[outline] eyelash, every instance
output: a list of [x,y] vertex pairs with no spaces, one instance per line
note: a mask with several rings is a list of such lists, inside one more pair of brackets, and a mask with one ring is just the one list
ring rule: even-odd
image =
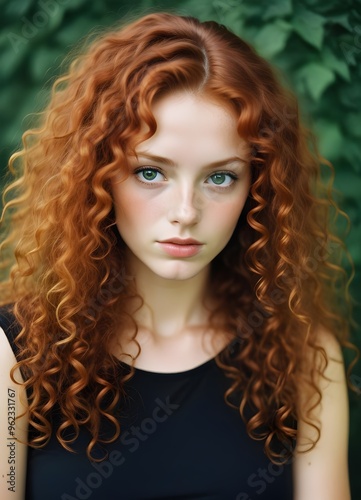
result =
[[[221,184],[219,185],[215,184],[211,184],[213,188],[224,190],[233,186],[234,183],[238,180],[238,176],[235,173],[227,171],[217,171],[207,177],[207,180],[216,175],[225,175],[231,177],[231,182],[224,186]],[[137,175],[146,171],[151,171],[156,172],[165,177],[164,173],[159,169],[155,167],[141,167],[134,170],[134,174],[137,178],[139,182],[148,186],[152,184],[158,184],[158,182],[140,180],[142,179]]]

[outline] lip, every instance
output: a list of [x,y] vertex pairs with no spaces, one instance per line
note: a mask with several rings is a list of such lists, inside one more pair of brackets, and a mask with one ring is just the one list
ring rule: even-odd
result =
[[158,243],[161,247],[164,252],[172,257],[183,258],[195,256],[200,251],[203,244],[195,239],[189,238],[185,239],[177,238],[173,238],[168,240],[158,241]]
[[202,245],[202,243],[194,239],[190,238],[183,239],[179,238],[170,238],[172,239],[162,240],[158,242],[161,243],[168,243],[178,245]]

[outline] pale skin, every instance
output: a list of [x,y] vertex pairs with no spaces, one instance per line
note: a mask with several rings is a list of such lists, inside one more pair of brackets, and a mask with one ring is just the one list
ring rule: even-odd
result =
[[[128,247],[127,260],[130,274],[134,276],[137,288],[144,301],[144,306],[133,314],[139,326],[137,338],[142,350],[134,365],[144,370],[160,372],[174,372],[187,370],[199,365],[213,357],[230,341],[230,335],[223,331],[213,331],[207,327],[209,312],[206,306],[212,307],[212,299],[207,295],[208,275],[211,261],[224,247],[231,236],[248,194],[250,179],[246,144],[240,138],[236,129],[236,118],[228,108],[208,98],[187,93],[175,93],[161,99],[153,108],[158,127],[155,135],[137,147],[137,157],[130,158],[130,174],[126,179],[122,176],[114,180],[112,188],[118,229]],[[312,429],[299,421],[296,455],[294,461],[294,500],[350,500],[347,465],[348,413],[347,393],[341,351],[333,336],[325,332],[319,333],[319,341],[331,358],[326,373],[331,382],[321,382],[322,404],[317,410],[322,437],[314,449],[304,454],[299,453],[309,437],[314,437]],[[162,241],[174,238],[192,238],[200,243],[197,253],[188,257],[170,256]],[[0,389],[3,394],[10,383],[7,374],[15,360],[6,338],[2,335],[0,349],[0,365],[6,374],[0,380]],[[114,348],[114,354],[125,361],[137,354],[136,344],[130,341],[127,332],[121,332]],[[18,492],[8,496],[3,482],[0,490],[2,498],[23,499],[21,489],[25,479],[25,447],[18,447],[19,466],[17,470]],[[1,472],[7,468],[0,452]],[[298,403],[303,407],[308,402],[302,400]],[[6,416],[0,413],[0,424]]]
[[[128,269],[135,277],[137,289],[145,300],[145,306],[134,314],[140,328],[137,339],[144,347],[137,361],[137,366],[153,371],[179,371],[196,366],[209,359],[227,343],[227,334],[218,331],[216,336],[207,330],[208,313],[202,302],[205,297],[210,263],[225,246],[232,234],[248,194],[250,178],[246,144],[240,138],[236,129],[236,117],[218,103],[205,101],[190,95],[176,94],[159,102],[153,109],[158,128],[154,136],[141,144],[136,151],[138,158],[131,158],[131,173],[125,180],[122,174],[113,182],[113,194],[118,228],[128,248]],[[159,242],[171,238],[193,238],[201,243],[199,252],[192,257],[178,258],[168,255]],[[124,332],[121,339],[123,350],[135,356],[137,350],[135,344],[127,344]]]
[[[319,334],[319,343],[325,350],[329,360],[329,364],[324,374],[330,381],[322,380],[320,384],[322,395],[322,403],[317,409],[316,415],[320,422],[321,434],[320,439],[313,450],[306,453],[296,453],[294,464],[294,476],[295,500],[305,500],[313,498],[320,500],[347,500],[351,499],[350,492],[348,470],[348,442],[349,422],[348,399],[346,381],[342,353],[339,344],[329,332],[320,329]],[[300,420],[297,441],[297,450],[302,451],[309,438],[316,439],[316,433],[311,427]],[[304,396],[299,404],[305,409],[309,403]]]
[[[26,395],[24,389],[20,386],[16,385],[10,378],[9,374],[11,369],[15,364],[16,360],[10,345],[2,329],[0,327],[0,389],[1,401],[0,412],[1,446],[0,455],[0,496],[2,500],[23,500],[25,492],[27,446],[19,441],[26,441],[27,433],[27,418],[23,417],[15,421],[15,433],[12,425],[13,419],[12,406],[15,406],[16,417],[26,410]],[[10,480],[14,477],[7,475],[15,473],[15,484]],[[20,373],[16,371],[16,379],[21,381]],[[13,439],[13,431],[17,440]],[[13,446],[15,440],[15,450]]]

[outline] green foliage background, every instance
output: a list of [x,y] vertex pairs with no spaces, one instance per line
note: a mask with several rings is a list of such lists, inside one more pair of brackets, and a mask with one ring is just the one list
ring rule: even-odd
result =
[[[287,82],[299,97],[305,120],[318,135],[320,152],[333,163],[336,172],[335,186],[339,193],[339,202],[350,218],[353,227],[346,241],[357,269],[351,292],[359,304],[360,299],[361,279],[361,71],[361,0],[218,0],[183,0],[179,1],[123,0],[0,0],[0,107],[1,111],[0,132],[0,171],[3,178],[9,155],[19,146],[21,134],[27,127],[26,115],[41,108],[46,99],[52,78],[58,74],[61,61],[73,46],[92,30],[104,28],[125,17],[131,17],[157,10],[166,10],[199,17],[203,20],[213,19],[224,24],[254,45],[259,53],[275,64],[283,73]],[[360,459],[361,433],[360,423],[361,411],[359,398],[350,393],[351,422],[350,437],[350,469],[353,499],[361,499],[361,481],[358,470]],[[361,390],[361,371],[358,365],[353,376],[353,381]],[[354,341],[360,346],[360,330],[354,330]],[[360,308],[357,303],[355,310],[356,320],[361,324]]]

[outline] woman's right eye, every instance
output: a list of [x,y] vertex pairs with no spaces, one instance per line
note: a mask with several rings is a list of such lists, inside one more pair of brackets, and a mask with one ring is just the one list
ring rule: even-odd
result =
[[146,183],[155,183],[163,181],[165,178],[164,176],[158,169],[154,168],[147,167],[143,167],[136,170],[135,173],[136,176],[141,182]]

